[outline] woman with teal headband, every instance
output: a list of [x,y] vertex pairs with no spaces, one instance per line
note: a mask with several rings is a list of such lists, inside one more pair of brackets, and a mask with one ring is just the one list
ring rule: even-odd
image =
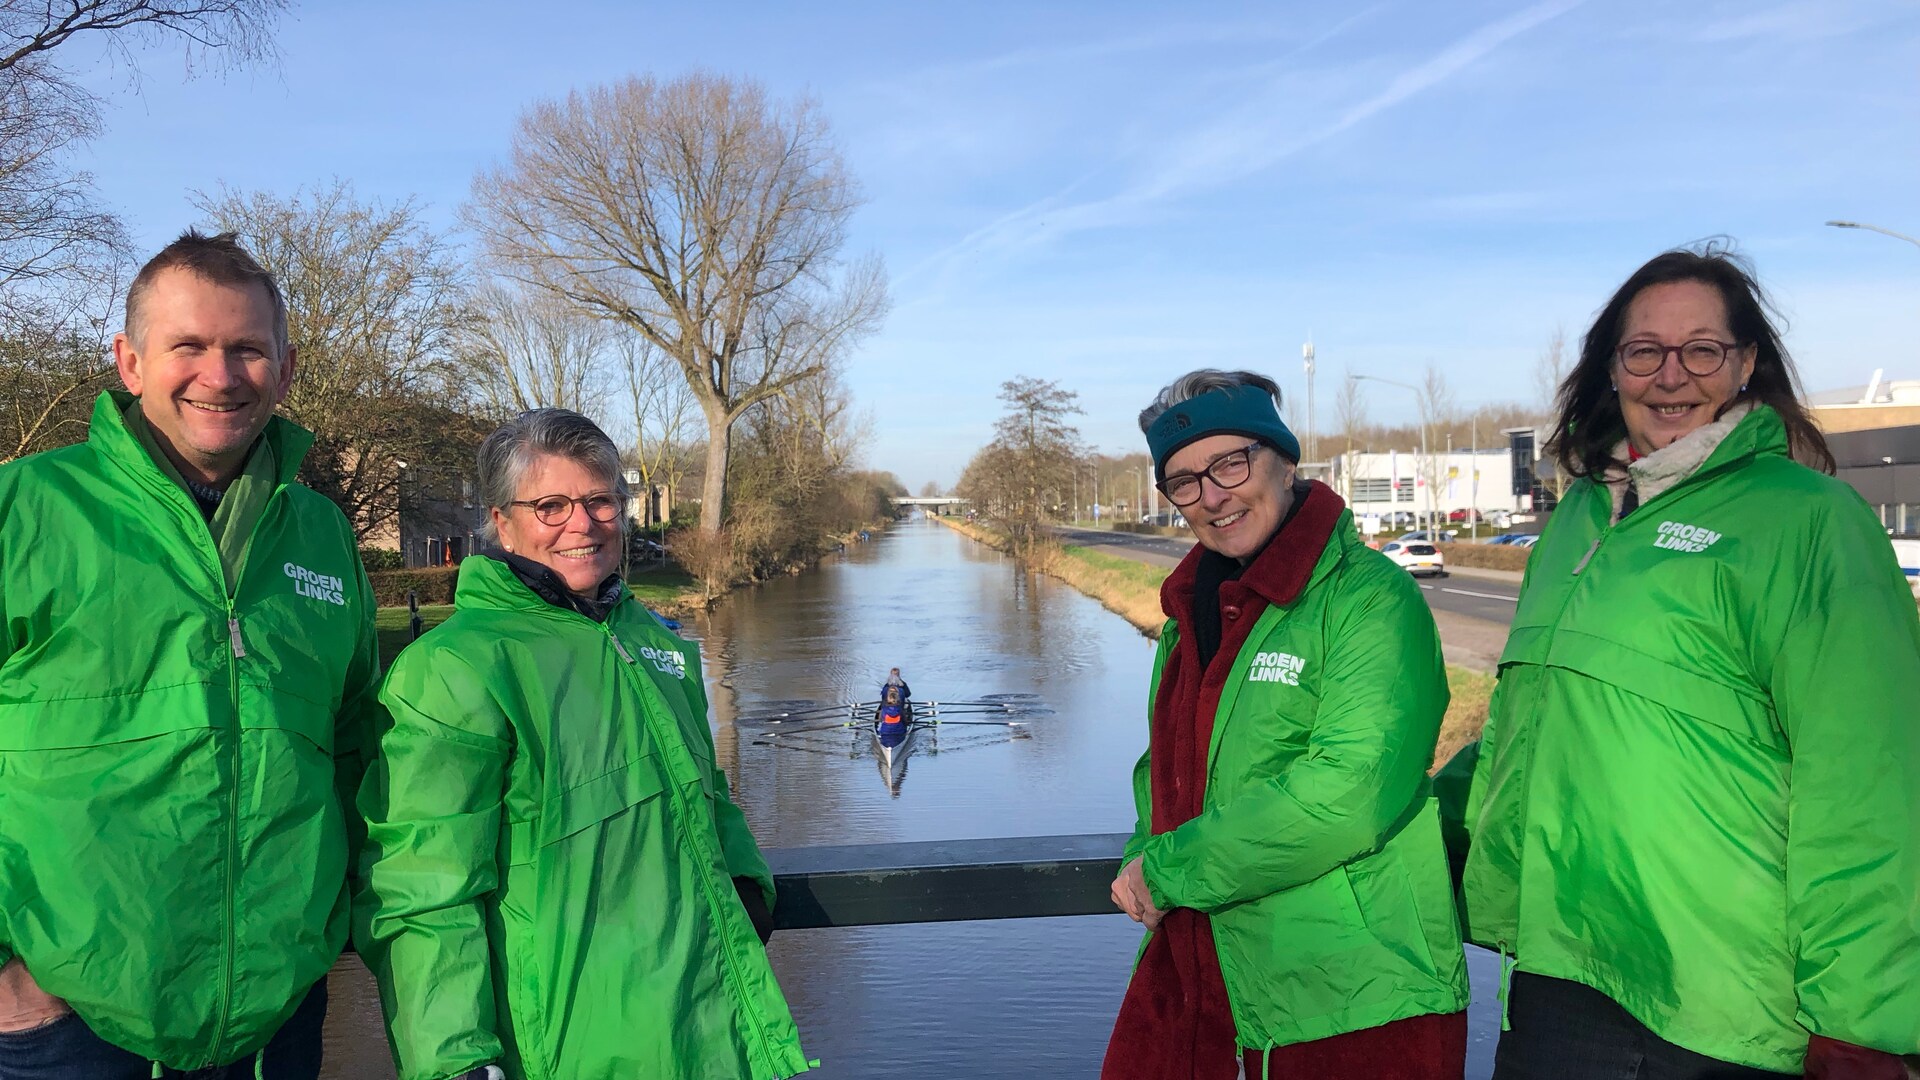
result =
[[1256,373],[1200,370],[1174,381],[1141,414],[1161,492],[1186,515],[1199,542],[1163,584],[1164,625],[1152,678],[1149,748],[1133,773],[1138,820],[1113,887],[1114,903],[1151,932],[1118,1015],[1102,1080],[1234,1080],[1235,1076],[1459,1080],[1465,1065],[1467,983],[1446,858],[1426,776],[1448,695],[1433,618],[1407,573],[1360,543],[1344,501],[1325,485],[1298,478],[1299,443],[1277,413],[1277,385]]

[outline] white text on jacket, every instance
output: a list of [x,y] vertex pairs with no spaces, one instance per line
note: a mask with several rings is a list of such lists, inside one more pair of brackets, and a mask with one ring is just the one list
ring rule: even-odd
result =
[[289,561],[283,564],[284,574],[294,581],[296,595],[308,596],[344,607],[344,582],[339,577],[320,574],[304,567],[299,566]]

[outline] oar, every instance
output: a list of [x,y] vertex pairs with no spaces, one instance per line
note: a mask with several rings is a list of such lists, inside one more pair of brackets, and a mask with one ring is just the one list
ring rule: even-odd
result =
[[988,726],[1022,728],[1028,726],[1024,723],[1016,721],[992,721],[988,722],[976,721],[952,721],[933,719],[924,722],[930,725],[951,726]]
[[805,728],[787,729],[781,731],[768,733],[770,738],[802,733],[843,729],[854,726],[859,721],[847,721],[838,723]]
[[954,700],[950,701],[930,701],[926,703],[940,707],[953,706],[970,706],[1009,709],[1016,707],[1013,703],[997,700]]

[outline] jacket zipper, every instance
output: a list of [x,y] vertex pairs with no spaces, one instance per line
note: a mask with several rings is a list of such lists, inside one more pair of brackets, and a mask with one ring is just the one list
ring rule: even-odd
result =
[[241,660],[247,656],[237,602],[253,543],[261,525],[276,504],[284,485],[276,485],[255,520],[242,553],[231,590],[226,587],[224,563],[209,528],[203,532],[206,548],[211,550],[216,579],[224,596],[228,630],[230,711],[232,725],[227,746],[232,779],[229,794],[227,827],[228,839],[222,898],[224,968],[221,983],[221,999],[217,1025],[207,1061],[217,1062],[231,1022],[235,957],[235,896],[240,858],[238,833],[242,759],[240,746],[241,716],[239,681]]
[[[732,989],[741,1012],[752,1026],[760,1055],[765,1059],[771,1073],[778,1074],[772,1050],[772,1041],[767,1034],[761,1017],[740,983],[741,961],[736,953],[730,936],[725,930],[724,907],[715,892],[710,873],[701,873],[699,879],[710,910],[720,928],[719,940],[727,961],[726,980]],[[610,613],[602,628],[616,652],[630,669],[637,663],[612,628]],[[694,817],[684,803],[685,795],[681,785],[669,777],[669,797],[678,805],[682,823],[690,823]],[[644,708],[641,715],[643,724],[648,723]],[[688,836],[694,836],[696,831],[688,827]],[[641,688],[643,699],[646,692]],[[721,860],[724,869],[724,855]]]

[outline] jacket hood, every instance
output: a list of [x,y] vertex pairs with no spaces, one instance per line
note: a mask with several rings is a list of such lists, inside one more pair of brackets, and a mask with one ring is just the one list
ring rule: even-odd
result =
[[[484,555],[473,555],[462,559],[456,585],[455,604],[459,607],[580,614],[572,609],[557,606],[539,595],[519,578],[506,563]],[[617,594],[608,605],[608,616],[631,596],[623,582],[619,582]]]

